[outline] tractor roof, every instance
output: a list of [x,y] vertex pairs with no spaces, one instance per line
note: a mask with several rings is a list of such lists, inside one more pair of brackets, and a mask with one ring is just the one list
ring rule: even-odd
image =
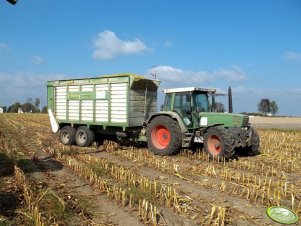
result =
[[202,92],[215,93],[216,91],[216,89],[210,88],[202,88],[190,87],[186,87],[184,88],[178,88],[164,89],[163,92],[166,93],[184,92],[191,92],[198,91]]

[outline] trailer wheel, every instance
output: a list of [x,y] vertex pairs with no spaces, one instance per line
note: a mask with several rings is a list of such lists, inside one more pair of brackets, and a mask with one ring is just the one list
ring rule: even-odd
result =
[[146,132],[147,134],[147,139],[148,147],[154,154],[161,155],[170,155],[178,153],[181,147],[182,143],[181,137],[182,135],[181,130],[177,122],[170,117],[166,116],[159,116],[157,117],[156,117],[148,124]]
[[227,160],[234,156],[235,153],[234,148],[234,144],[233,146],[234,141],[232,138],[230,133],[222,126],[216,126],[208,129],[204,135],[204,148],[205,152],[209,154],[210,158],[214,158],[219,157],[221,161],[224,157]]
[[95,139],[94,132],[89,129],[85,126],[81,126],[76,130],[75,139],[77,145],[82,147],[86,147],[91,146]]
[[60,140],[62,144],[66,145],[70,145],[74,144],[75,138],[75,129],[73,127],[69,126],[66,126],[62,128],[60,132]]
[[260,154],[259,148],[260,146],[260,140],[259,135],[255,129],[251,127],[250,128],[250,134],[251,138],[250,141],[250,145],[246,147],[247,155],[250,156],[254,156]]

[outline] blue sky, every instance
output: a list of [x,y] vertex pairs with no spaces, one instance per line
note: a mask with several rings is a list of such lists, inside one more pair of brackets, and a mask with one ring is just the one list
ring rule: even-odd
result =
[[0,105],[8,106],[17,101],[24,103],[29,97],[42,99],[42,105],[46,104],[46,91],[45,82],[49,80],[98,76],[106,74],[129,72],[150,76],[153,67],[158,77],[162,82],[159,92],[164,88],[193,86],[204,87],[215,87],[225,92],[230,84],[233,90],[234,112],[256,112],[258,103],[262,97],[277,101],[279,108],[279,115],[301,116],[301,1],[297,0],[244,1],[232,0],[227,1],[199,0],[182,1],[178,0],[116,0],[104,1],[100,0],[80,1],[36,0],[21,0],[14,6],[5,1],[1,0],[0,5]]

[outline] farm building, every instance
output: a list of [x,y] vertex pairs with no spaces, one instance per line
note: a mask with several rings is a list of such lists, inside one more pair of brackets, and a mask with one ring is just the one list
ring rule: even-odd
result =
[[3,113],[3,109],[4,108],[0,107],[0,113]]
[[19,113],[24,113],[21,107],[19,107],[18,112]]

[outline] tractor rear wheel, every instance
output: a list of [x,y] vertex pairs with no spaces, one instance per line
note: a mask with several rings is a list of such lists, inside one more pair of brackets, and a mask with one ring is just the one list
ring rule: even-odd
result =
[[227,160],[234,156],[235,153],[234,148],[234,144],[233,146],[234,141],[232,138],[231,134],[227,131],[227,129],[222,126],[217,126],[209,128],[205,133],[204,136],[204,149],[207,154],[209,154],[210,158],[220,158],[221,161],[224,157]]
[[69,126],[66,126],[62,128],[60,132],[60,140],[62,144],[67,145],[72,145],[74,143],[75,139],[75,129],[73,127]]
[[182,135],[181,130],[177,122],[168,116],[158,116],[151,120],[146,129],[148,147],[154,154],[161,155],[170,155],[178,153],[181,147],[182,143]]
[[85,126],[81,126],[76,130],[75,139],[77,145],[82,147],[86,147],[91,146],[95,139],[94,132],[89,129]]
[[260,146],[260,140],[259,135],[255,129],[251,127],[250,128],[250,138],[251,136],[250,141],[250,145],[246,147],[247,155],[250,156],[254,156],[260,154],[259,148]]

